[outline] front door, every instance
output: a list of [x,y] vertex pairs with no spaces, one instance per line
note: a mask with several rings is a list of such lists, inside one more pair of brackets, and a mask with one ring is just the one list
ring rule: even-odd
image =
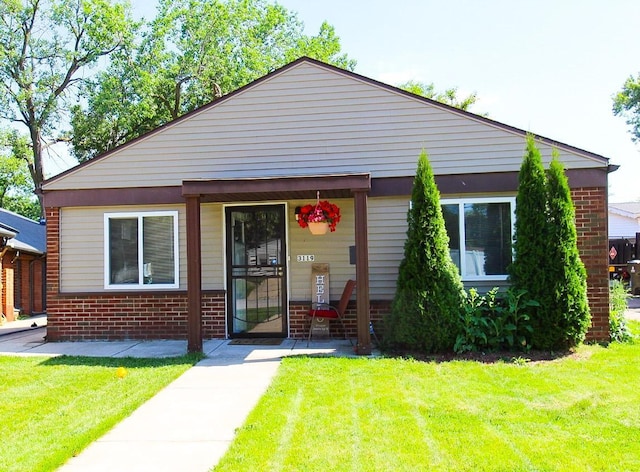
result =
[[256,206],[226,207],[227,294],[227,319],[228,333],[230,337],[286,337],[287,328],[286,267],[285,227],[285,205],[262,205]]

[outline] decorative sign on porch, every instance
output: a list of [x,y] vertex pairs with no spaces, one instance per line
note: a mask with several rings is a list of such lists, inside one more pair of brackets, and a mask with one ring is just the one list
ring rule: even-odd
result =
[[[311,273],[311,293],[313,305],[325,303],[330,303],[329,282],[329,263],[313,263]],[[329,319],[321,317],[317,317],[312,320],[311,333],[313,337],[329,337]]]

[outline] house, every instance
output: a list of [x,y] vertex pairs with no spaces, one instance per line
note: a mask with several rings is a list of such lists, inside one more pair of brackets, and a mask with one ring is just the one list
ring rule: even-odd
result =
[[[440,191],[454,258],[467,287],[489,288],[506,284],[512,234],[518,175],[525,148],[525,131],[415,95],[365,77],[304,57],[234,92],[107,153],[75,167],[43,183],[47,223],[47,280],[48,340],[147,338],[187,338],[189,350],[201,350],[202,339],[254,336],[306,337],[309,327],[308,311],[319,285],[312,285],[311,273],[317,263],[328,267],[322,288],[330,300],[337,300],[347,280],[355,278],[358,286],[348,308],[350,334],[357,334],[357,353],[368,353],[371,349],[369,322],[376,326],[388,312],[403,251],[408,206],[418,157],[423,148],[428,152]],[[608,174],[613,168],[605,157],[545,138],[537,139],[546,166],[555,146],[566,168],[576,209],[580,251],[588,272],[588,291],[593,321],[587,337],[592,340],[608,339],[607,194]],[[296,223],[296,208],[315,203],[318,196],[340,207],[342,219],[335,231],[317,237]]]
[[637,233],[640,233],[640,202],[627,202],[625,203],[609,203],[608,210],[609,239],[631,239],[635,240]]
[[44,287],[46,260],[46,238],[45,225],[4,209],[0,209],[0,260],[2,299],[1,309],[3,319],[9,321],[15,320],[17,316],[37,314],[45,311],[45,291]]
[[613,279],[629,280],[630,276],[628,264],[629,261],[638,259],[638,249],[640,241],[640,202],[627,202],[625,203],[609,203],[608,210],[609,255],[610,273],[610,277]]

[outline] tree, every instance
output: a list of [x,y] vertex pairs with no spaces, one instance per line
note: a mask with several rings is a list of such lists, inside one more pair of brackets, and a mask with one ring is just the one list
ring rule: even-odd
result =
[[458,98],[457,93],[457,88],[451,88],[447,89],[443,92],[436,91],[433,83],[424,83],[413,81],[409,81],[398,86],[399,88],[412,93],[418,95],[467,111],[477,100],[477,95],[475,92],[462,99]]
[[26,155],[29,151],[28,140],[25,136],[21,136],[16,130],[0,132],[0,207],[33,219],[39,219],[41,214],[39,202],[33,191],[33,185],[27,165]]
[[268,3],[264,0],[160,0],[157,16],[142,33],[140,44],[120,52],[107,70],[85,86],[86,106],[77,105],[73,108],[72,129],[73,154],[82,162],[115,147],[222,96],[301,56],[306,55],[348,69],[355,68],[355,62],[340,53],[340,42],[331,25],[324,23],[316,37],[303,35],[303,26],[296,15],[280,5]]
[[531,323],[533,328],[532,339],[533,346],[537,347],[545,343],[544,334],[544,318],[541,312],[543,308],[554,300],[549,292],[548,261],[550,256],[549,247],[557,241],[550,241],[549,228],[547,221],[547,188],[545,172],[540,154],[532,135],[528,135],[526,141],[526,149],[519,173],[519,182],[516,200],[516,213],[514,244],[514,259],[509,268],[509,278],[512,286],[516,291],[523,290],[527,292],[528,297],[539,302],[541,306],[531,318]]
[[82,71],[120,48],[127,38],[130,24],[124,4],[112,4],[107,0],[0,0],[0,110],[0,119],[22,125],[27,129],[30,149],[25,157],[35,189],[39,189],[44,178],[43,156],[48,146],[56,141],[66,104],[74,98],[74,87],[82,81]]
[[440,196],[426,152],[422,151],[419,159],[412,192],[411,203],[407,218],[408,223],[407,236],[404,247],[404,257],[400,264],[395,297],[392,303],[391,312],[385,332],[385,341],[391,349],[409,349],[429,353],[452,348],[459,330],[459,319],[463,298],[463,286],[457,268],[451,259],[448,245],[449,241],[446,230],[440,202]]
[[531,346],[539,349],[563,349],[574,346],[582,342],[590,323],[590,316],[587,295],[586,270],[580,258],[577,246],[577,233],[575,225],[575,212],[563,166],[559,161],[555,149],[553,159],[546,174],[533,136],[528,135],[526,151],[520,171],[518,192],[516,200],[516,224],[514,251],[514,260],[509,269],[511,285],[515,290],[525,290],[528,297],[540,303],[531,317],[532,333]]
[[539,344],[541,348],[552,349],[574,347],[583,341],[590,324],[590,313],[587,296],[587,272],[580,258],[577,243],[577,234],[575,222],[575,211],[563,165],[559,162],[557,152],[555,152],[548,171],[548,209],[549,240],[553,242],[550,246],[549,266],[545,269],[549,274],[550,282],[549,291],[554,299],[550,305],[541,308],[546,312],[545,333]]
[[613,111],[614,115],[626,118],[626,123],[631,127],[632,139],[635,143],[640,140],[640,74],[635,78],[631,75],[625,82],[621,90],[613,97]]

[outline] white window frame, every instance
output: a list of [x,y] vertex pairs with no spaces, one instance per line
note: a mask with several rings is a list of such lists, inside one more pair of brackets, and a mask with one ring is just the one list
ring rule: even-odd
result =
[[[158,290],[179,288],[179,269],[180,265],[179,256],[179,241],[178,232],[179,228],[178,219],[178,211],[139,211],[137,212],[117,212],[104,214],[104,288],[110,290]],[[143,219],[146,217],[162,217],[169,216],[173,217],[174,257],[174,284],[144,284],[144,266],[142,256],[144,253],[143,243],[144,239],[143,234]],[[138,253],[140,256],[138,263],[138,278],[139,282],[136,284],[114,284],[110,283],[109,221],[115,219],[131,219],[137,217],[138,225]]]
[[515,225],[515,212],[516,196],[510,197],[504,196],[502,197],[485,197],[441,199],[440,205],[450,205],[457,204],[459,209],[458,215],[459,219],[460,262],[460,267],[461,277],[463,281],[504,281],[508,279],[508,274],[500,275],[466,275],[466,248],[465,229],[464,204],[489,203],[510,203],[511,222],[510,226],[511,242],[513,240]]

